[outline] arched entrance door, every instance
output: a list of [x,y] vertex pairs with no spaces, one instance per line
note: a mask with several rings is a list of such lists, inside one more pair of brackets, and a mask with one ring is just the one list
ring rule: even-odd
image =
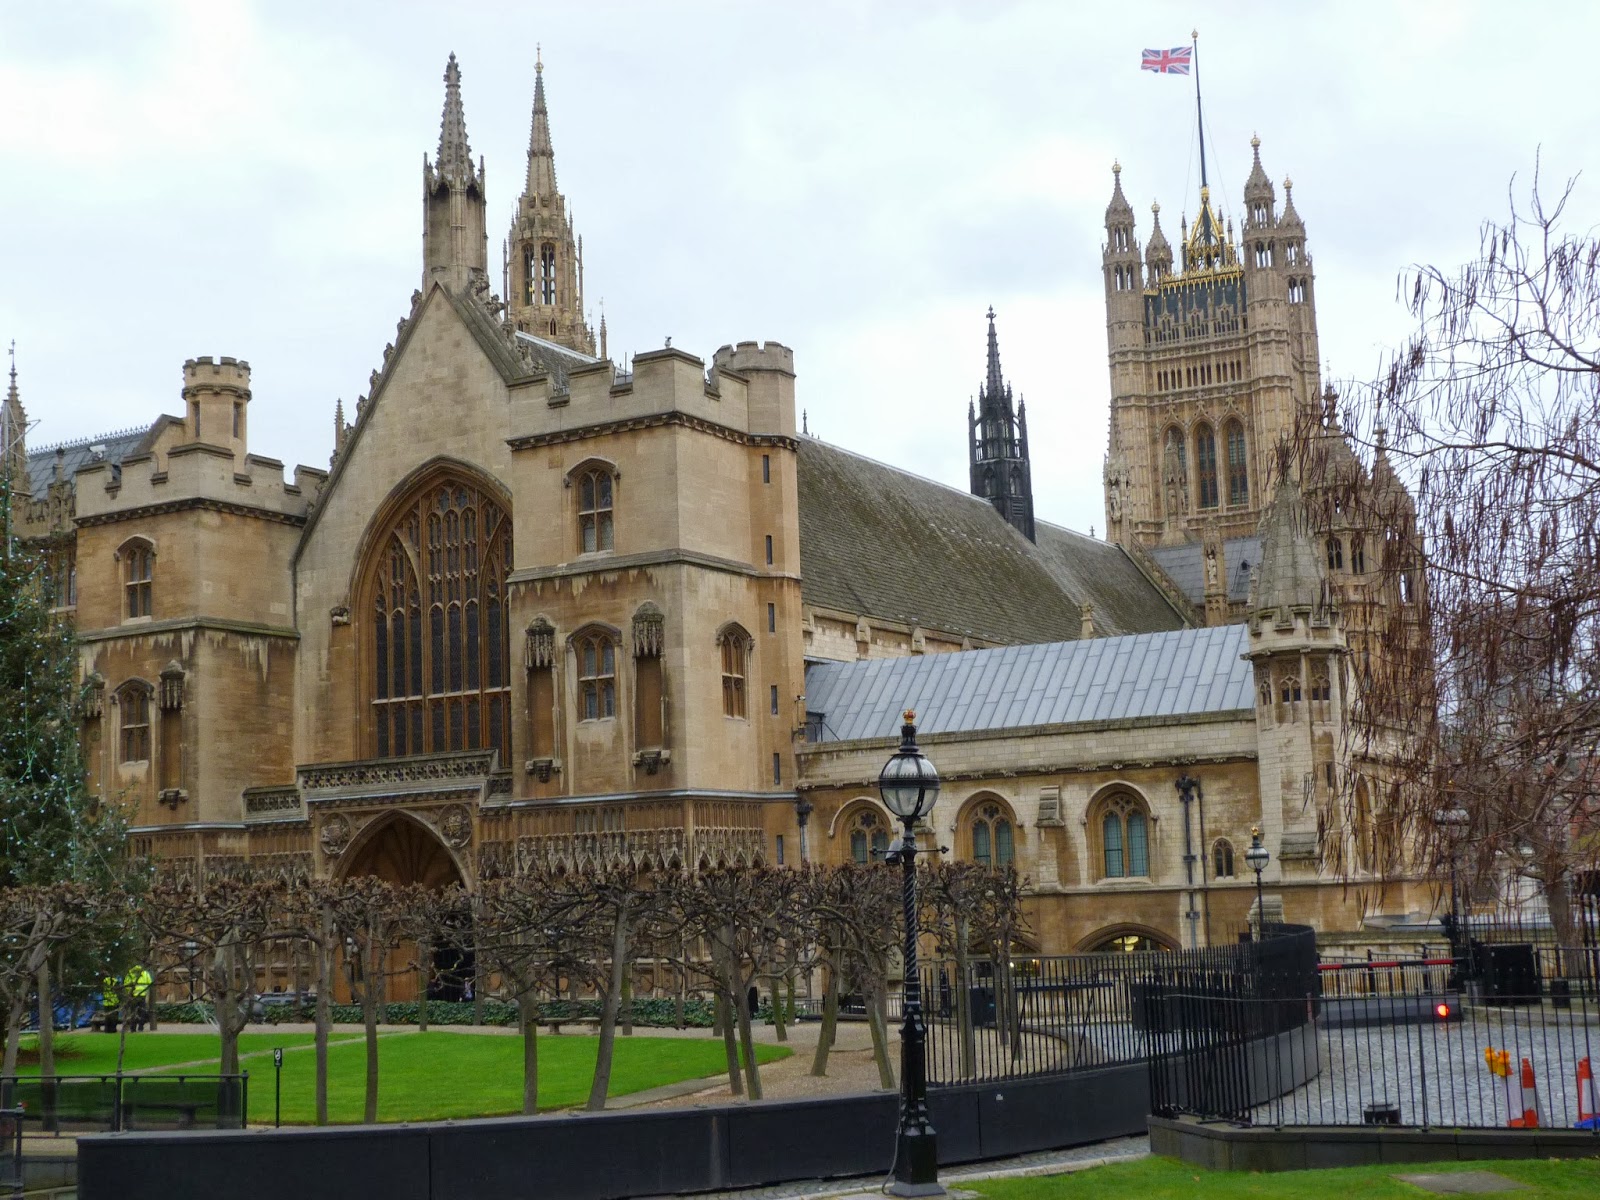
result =
[[[416,885],[435,891],[466,883],[455,859],[441,839],[422,822],[404,814],[396,814],[380,821],[347,856],[343,878],[374,876],[396,886]],[[473,975],[472,954],[452,945],[435,945],[428,950],[432,970],[427,972],[426,989],[429,999],[455,1001],[470,994],[467,986]],[[417,944],[408,942],[390,950],[386,993],[394,1001],[416,1001],[422,988],[421,972],[415,969],[419,957]]]

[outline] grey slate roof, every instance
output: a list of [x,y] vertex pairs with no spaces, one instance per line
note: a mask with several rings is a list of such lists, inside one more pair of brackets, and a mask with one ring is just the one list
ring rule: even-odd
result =
[[[1154,547],[1149,552],[1161,568],[1196,605],[1204,604],[1203,544],[1196,542],[1173,546]],[[1258,537],[1225,539],[1223,545],[1228,574],[1227,585],[1228,600],[1235,602],[1244,601],[1249,597],[1250,575],[1261,563],[1261,543]]]
[[36,499],[43,499],[53,479],[58,447],[62,452],[62,477],[70,481],[78,470],[93,463],[104,461],[117,464],[137,450],[150,432],[149,427],[93,436],[29,451],[27,461],[30,494]]
[[1029,542],[984,500],[809,438],[800,438],[798,476],[802,593],[805,603],[1006,644],[1057,642],[1078,638],[1081,626],[1080,604],[1093,604],[1096,632],[1116,634],[1180,628],[1185,622],[1119,547],[1040,523],[1038,545]]
[[596,364],[600,359],[582,353],[571,348],[519,330],[514,336],[518,344],[527,348],[537,363],[562,385],[566,384],[569,371],[575,367]]
[[1243,624],[953,653],[810,665],[806,678],[807,712],[822,714],[822,742],[895,737],[903,709],[913,708],[922,733],[1013,730],[1039,726],[1139,718],[1179,718],[1202,713],[1249,712],[1253,705],[1251,667],[1240,657],[1247,648],[1247,628]]

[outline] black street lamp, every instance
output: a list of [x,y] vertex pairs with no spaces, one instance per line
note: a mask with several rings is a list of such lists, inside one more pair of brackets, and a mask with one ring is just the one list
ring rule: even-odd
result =
[[904,968],[900,1120],[892,1181],[886,1194],[903,1197],[932,1197],[948,1195],[937,1180],[937,1139],[928,1113],[926,1090],[926,1030],[923,1020],[917,954],[918,943],[915,823],[930,812],[941,788],[937,770],[916,746],[915,712],[905,710],[899,750],[886,762],[879,776],[879,790],[886,808],[904,824],[901,843],[889,860],[898,860],[902,868],[904,919]]
[[1450,898],[1446,932],[1451,958],[1449,986],[1458,990],[1461,985],[1461,962],[1463,958],[1460,927],[1461,923],[1458,882],[1458,862],[1461,832],[1471,823],[1470,813],[1459,807],[1434,812],[1433,820],[1449,840],[1449,870]]
[[794,809],[796,814],[799,832],[799,845],[802,864],[809,861],[809,851],[807,833],[809,819],[814,810],[814,806],[805,795],[801,793],[795,802]]
[[1244,857],[1247,863],[1256,875],[1257,903],[1257,939],[1265,941],[1265,914],[1262,875],[1270,861],[1270,853],[1263,845],[1259,826],[1251,828],[1252,842]]

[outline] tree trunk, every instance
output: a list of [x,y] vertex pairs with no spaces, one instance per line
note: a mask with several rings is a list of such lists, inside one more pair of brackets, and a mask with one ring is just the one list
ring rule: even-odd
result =
[[761,1100],[763,1095],[753,1038],[753,1033],[748,999],[749,995],[748,989],[735,976],[736,985],[734,994],[735,1012],[743,1055],[748,1096],[752,1100]]
[[430,971],[431,951],[426,939],[418,939],[417,947],[418,963],[418,1008],[417,1023],[419,1032],[428,1032],[428,990]]
[[772,1023],[774,1027],[776,1040],[780,1043],[788,1042],[788,1032],[785,1018],[784,1003],[780,978],[772,977],[769,981],[769,990],[771,998],[772,1014]]
[[50,957],[47,953],[41,961],[37,974],[38,1010],[38,1033],[41,1079],[51,1079],[55,1073],[53,1050],[53,990],[51,984]]
[[587,1111],[599,1111],[604,1109],[609,1087],[614,1051],[617,1019],[624,983],[628,950],[628,916],[626,906],[616,913],[611,950],[611,960],[608,985],[602,998],[601,1016],[595,1069],[586,1106]]
[[379,1066],[378,1057],[378,1040],[379,1006],[383,997],[379,987],[379,973],[376,961],[377,949],[375,942],[368,945],[365,955],[367,974],[362,991],[362,1004],[366,1043],[366,1066],[364,1119],[367,1124],[377,1123]]
[[485,1002],[483,994],[484,980],[484,975],[476,947],[474,947],[473,976],[473,1022],[475,1026],[482,1026],[484,1022],[484,1006]]
[[5,1032],[5,1041],[3,1063],[0,1067],[0,1074],[9,1077],[16,1076],[22,1024],[26,1009],[26,1000],[20,991],[8,1007]]
[[526,1115],[534,1115],[537,1110],[538,1065],[537,1042],[537,1027],[538,1007],[537,1000],[531,989],[519,992],[516,1001],[523,1042],[523,1064],[524,1074],[522,1112]]
[[888,1049],[888,1038],[882,998],[885,990],[877,977],[866,985],[864,998],[872,1041],[874,1060],[878,1070],[881,1088],[894,1091],[896,1083]]
[[324,905],[320,917],[319,939],[313,948],[315,959],[314,988],[315,1123],[320,1126],[328,1124],[328,1045],[331,1020],[331,986],[333,979],[333,927],[331,910]]
[[829,1053],[833,1044],[838,1017],[839,983],[837,969],[830,962],[824,966],[825,976],[822,1017],[817,1046],[810,1074],[817,1077],[826,1076]]
[[737,1045],[727,997],[719,984],[715,997],[716,1018],[720,1028],[725,1052],[725,1063],[733,1096],[741,1098],[744,1094],[744,1087],[738,1055]]

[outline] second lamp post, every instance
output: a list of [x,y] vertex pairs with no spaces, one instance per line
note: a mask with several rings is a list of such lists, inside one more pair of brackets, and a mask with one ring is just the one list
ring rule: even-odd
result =
[[915,824],[931,811],[941,786],[937,771],[916,745],[915,712],[904,711],[900,747],[884,766],[878,780],[883,803],[905,826],[900,845],[889,858],[901,865],[904,914],[904,972],[901,1044],[901,1105],[893,1177],[886,1194],[903,1197],[946,1196],[937,1178],[937,1138],[928,1112],[926,1089],[926,1031],[923,1019],[917,953],[918,943]]

